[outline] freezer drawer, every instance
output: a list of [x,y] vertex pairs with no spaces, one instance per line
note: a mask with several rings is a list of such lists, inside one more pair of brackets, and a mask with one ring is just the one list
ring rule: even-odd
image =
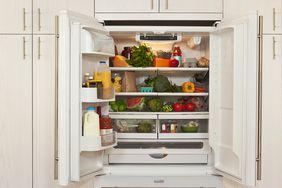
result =
[[156,153],[152,154],[147,154],[141,155],[135,154],[125,155],[113,154],[109,155],[109,163],[130,164],[138,163],[149,164],[164,164],[162,163],[169,164],[204,164],[208,163],[208,155],[204,154],[183,154],[185,155],[177,154],[171,154]]

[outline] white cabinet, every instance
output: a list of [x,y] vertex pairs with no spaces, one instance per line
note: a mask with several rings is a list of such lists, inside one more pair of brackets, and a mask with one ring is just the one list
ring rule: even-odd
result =
[[52,0],[47,0],[49,1],[43,0],[34,0],[33,3],[33,33],[36,34],[54,34],[55,32],[55,17],[61,9],[65,9],[66,7],[66,0],[58,0],[60,1]]
[[178,12],[185,13],[222,13],[222,4],[223,6],[222,0],[160,0],[160,12],[165,12],[176,13],[174,12],[180,13]]
[[282,85],[281,78],[281,45],[282,35],[269,35],[263,37],[264,52],[263,61],[263,69],[262,108],[262,124],[263,128],[262,137],[262,181],[259,181],[259,188],[272,187],[280,187],[282,183],[281,179],[282,175],[281,169],[282,165],[281,157],[282,159],[282,153],[281,149],[277,148],[277,144],[282,143],[282,121],[281,116],[282,110],[281,95],[282,97],[281,86]]
[[33,183],[34,187],[40,187],[44,188],[51,187],[55,187],[54,175],[55,143],[55,115],[56,111],[55,106],[55,58],[55,35],[40,35],[34,36],[33,45],[33,115],[33,121],[34,125],[33,132],[33,173]]
[[263,27],[263,33],[266,34],[282,34],[282,17],[281,0],[270,0],[266,1],[264,0],[260,0],[260,3],[259,12],[263,17],[263,22],[264,20]]
[[223,0],[159,0],[145,0],[141,1],[135,0],[95,0],[95,17],[99,20],[221,20],[223,15]]
[[157,12],[159,11],[158,6],[158,0],[141,0],[143,1],[137,0],[95,0],[95,12],[98,13],[107,13],[105,12],[111,13],[115,12],[126,13],[135,13],[140,12],[138,13],[153,12]]
[[[0,95],[0,101],[1,105],[0,110],[0,165],[0,187],[17,187],[28,188],[32,187],[32,105],[32,39],[31,35],[0,35],[0,57],[1,61],[0,66],[0,86],[1,90]],[[18,46],[17,48],[13,46]]]
[[32,31],[32,4],[31,0],[8,0],[10,1],[5,1],[5,6],[3,0],[0,7],[1,16],[0,17],[0,25],[1,25],[0,29],[0,33],[20,33],[24,34],[33,32]]

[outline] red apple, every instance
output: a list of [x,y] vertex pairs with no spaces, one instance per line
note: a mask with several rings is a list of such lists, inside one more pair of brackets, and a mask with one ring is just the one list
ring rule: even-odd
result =
[[179,61],[176,59],[170,59],[169,62],[169,66],[172,67],[178,67],[179,65]]

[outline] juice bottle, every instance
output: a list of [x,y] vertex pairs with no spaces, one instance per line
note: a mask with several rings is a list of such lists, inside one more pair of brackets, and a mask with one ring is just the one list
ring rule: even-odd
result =
[[173,58],[178,60],[179,62],[179,66],[178,64],[179,68],[182,64],[182,52],[179,46],[177,45],[175,45],[173,49],[173,55],[172,53]]
[[95,80],[101,80],[102,82],[103,87],[102,89],[103,93],[102,98],[105,99],[109,99],[113,98],[113,88],[111,80],[111,72],[105,61],[100,61],[99,65],[98,66],[94,75],[95,75]]

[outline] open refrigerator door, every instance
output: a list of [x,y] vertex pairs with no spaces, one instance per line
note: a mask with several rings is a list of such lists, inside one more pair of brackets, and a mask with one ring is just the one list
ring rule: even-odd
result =
[[211,62],[210,69],[211,73],[210,80],[210,98],[209,143],[213,150],[215,158],[215,169],[217,173],[247,186],[254,186],[256,181],[256,145],[257,91],[257,62],[258,58],[257,49],[257,35],[258,15],[255,13],[244,18],[229,22],[219,24],[218,28],[212,33],[210,38],[211,42]]
[[[94,71],[99,61],[103,60],[107,61],[110,56],[114,56],[113,52],[114,48],[113,41],[106,30],[95,19],[91,18],[71,12],[65,11],[61,11],[59,18],[59,57],[58,90],[58,163],[58,180],[60,185],[67,185],[73,181],[79,181],[84,176],[94,176],[102,173],[103,167],[103,156],[105,149],[113,147],[116,143],[115,132],[111,135],[112,142],[104,145],[102,136],[95,136],[89,137],[83,136],[83,117],[83,113],[87,107],[92,106],[98,107],[98,105],[102,107],[102,113],[107,114],[108,102],[115,98],[101,100],[97,96],[97,92],[96,88],[90,88],[86,91],[82,88],[83,76],[85,71]],[[88,93],[94,94],[89,97]],[[93,39],[95,36],[95,43]]]

